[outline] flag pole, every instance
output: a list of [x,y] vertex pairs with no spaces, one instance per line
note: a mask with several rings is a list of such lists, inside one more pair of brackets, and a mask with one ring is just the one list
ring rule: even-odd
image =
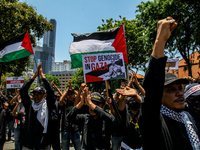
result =
[[[127,63],[127,78],[129,84],[129,68],[128,70],[129,65]],[[122,22],[122,24],[124,32],[124,37],[125,35],[125,29],[124,22]],[[125,41],[126,43],[126,38]]]
[[107,98],[109,97],[108,86],[107,82],[108,82],[110,81],[106,80],[105,81],[106,88]]

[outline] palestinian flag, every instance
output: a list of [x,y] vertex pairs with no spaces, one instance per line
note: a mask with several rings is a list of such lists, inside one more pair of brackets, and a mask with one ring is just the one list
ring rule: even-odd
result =
[[71,68],[77,68],[82,67],[82,55],[93,54],[98,53],[96,54],[103,53],[119,53],[119,52],[123,53],[123,57],[126,64],[129,64],[128,61],[126,46],[124,30],[123,25],[118,27],[107,30],[90,33],[84,34],[72,34],[72,35],[74,39],[69,48],[69,53],[71,58],[72,64]]
[[0,44],[0,62],[8,62],[22,58],[34,54],[30,39],[28,32],[27,30],[27,32],[14,38],[10,40]]

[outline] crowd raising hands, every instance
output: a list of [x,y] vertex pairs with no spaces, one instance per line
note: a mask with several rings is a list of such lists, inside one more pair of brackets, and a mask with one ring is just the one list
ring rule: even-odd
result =
[[[82,83],[79,89],[74,89],[71,79],[68,83],[68,86],[64,92],[60,91],[53,80],[51,84],[45,77],[42,70],[42,64],[40,63],[34,75],[24,83],[23,87],[17,91],[16,97],[8,99],[0,90],[0,150],[2,150],[6,138],[5,121],[8,125],[9,117],[11,121],[15,120],[14,127],[15,149],[30,150],[50,150],[52,148],[56,150],[70,150],[70,140],[76,150],[99,150],[140,149],[149,150],[153,149],[166,150],[196,150],[200,149],[200,142],[199,138],[200,134],[200,86],[195,79],[188,77],[181,79],[174,75],[165,71],[165,67],[167,58],[164,54],[165,44],[170,37],[172,32],[178,25],[172,17],[168,17],[157,22],[157,33],[148,68],[145,75],[143,82],[138,81],[136,73],[129,73],[130,79],[128,83],[122,82],[120,87],[112,91],[110,87],[111,81],[105,81],[105,89],[100,91],[93,91],[88,87],[86,83]],[[35,79],[40,76],[45,88],[41,86],[34,88],[31,94],[27,93],[29,88]],[[99,82],[103,87],[103,82]]]

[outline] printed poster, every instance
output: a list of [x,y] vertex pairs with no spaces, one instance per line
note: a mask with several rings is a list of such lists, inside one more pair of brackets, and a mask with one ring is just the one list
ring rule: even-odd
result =
[[126,72],[122,53],[106,53],[102,54],[96,54],[82,55],[83,70],[84,74],[84,79],[85,83],[92,82],[103,81],[107,80],[122,79],[126,78]]
[[167,59],[165,70],[178,70],[179,64],[179,59],[177,58],[169,58],[171,59]]

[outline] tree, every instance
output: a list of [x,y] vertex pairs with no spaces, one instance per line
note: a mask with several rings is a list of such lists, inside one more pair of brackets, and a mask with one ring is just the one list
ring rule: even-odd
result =
[[200,1],[180,0],[155,0],[153,1],[141,2],[141,4],[137,6],[138,10],[135,11],[139,14],[137,14],[136,17],[138,21],[138,24],[145,27],[146,29],[147,43],[151,46],[153,46],[156,36],[156,28],[158,20],[165,18],[170,15],[171,16],[175,19],[178,24],[177,28],[172,32],[172,36],[168,40],[165,47],[166,51],[165,52],[172,56],[178,51],[186,62],[187,67],[189,74],[189,76],[192,76],[192,73],[191,68],[193,64],[188,56],[195,51],[200,50],[200,35],[199,37],[200,29],[200,19],[199,21],[200,15]]
[[[71,81],[74,89],[79,89],[80,85],[83,83],[84,83],[83,71],[83,67],[82,67],[78,69],[77,69],[75,73],[71,75],[73,75],[73,79],[72,77]],[[68,87],[69,81],[66,83],[66,89]]]
[[[8,72],[10,73],[6,73],[2,75],[1,80],[1,84],[0,88],[5,90],[6,88],[6,77],[15,77],[14,73],[12,72]],[[25,83],[28,79],[27,77],[23,76],[24,78]],[[13,89],[8,89],[13,91],[15,90]]]
[[40,85],[36,83],[32,83],[29,89],[30,92],[32,92],[35,87],[40,86]]
[[54,79],[54,84],[58,87],[59,87],[61,82],[58,77],[53,76],[47,73],[46,75],[45,73],[45,77],[49,80],[47,81],[52,82]]
[[11,77],[15,75],[13,74],[15,73],[12,72],[4,74],[1,78],[1,88],[4,89],[6,88],[6,77]]
[[[84,83],[83,71],[83,67],[82,67],[78,69],[77,69],[75,73],[74,73],[72,78],[71,81],[74,89],[78,90],[82,83]],[[105,81],[101,81],[97,82],[87,83],[87,87],[89,87],[90,91],[91,91],[95,92],[93,91],[101,92],[106,88],[105,83]],[[111,89],[114,93],[115,89],[119,88],[121,84],[121,80],[112,80],[111,79],[110,84]],[[66,89],[68,87],[69,81],[68,81],[66,85]]]
[[[45,31],[53,30],[53,25],[48,22],[47,19],[42,16],[37,14],[34,7],[30,6],[24,2],[18,2],[18,0],[0,0],[0,14],[1,12],[0,18],[0,22],[1,26],[0,27],[0,43],[7,41],[27,31],[28,30],[31,39],[31,43],[35,46],[36,36],[39,40],[42,37]],[[13,72],[15,76],[19,76],[22,75],[22,72],[25,71],[25,68],[28,68],[30,62],[29,57],[26,57],[21,59],[10,62],[4,63],[0,63],[0,77],[7,72]]]
[[120,18],[120,20],[113,20],[113,18],[107,19],[106,18],[106,23],[103,22],[105,22],[103,18],[102,20],[103,24],[102,25],[97,27],[99,31],[104,30],[105,30],[116,27],[122,25],[123,22],[124,23],[125,29],[126,47],[127,47],[128,60],[131,68],[135,68],[136,70],[140,70],[145,71],[146,69],[146,63],[148,62],[151,52],[152,48],[148,46],[147,42],[146,44],[147,39],[146,34],[145,32],[146,28],[139,24],[138,24],[136,19],[130,20],[128,20],[124,17],[119,16]]

